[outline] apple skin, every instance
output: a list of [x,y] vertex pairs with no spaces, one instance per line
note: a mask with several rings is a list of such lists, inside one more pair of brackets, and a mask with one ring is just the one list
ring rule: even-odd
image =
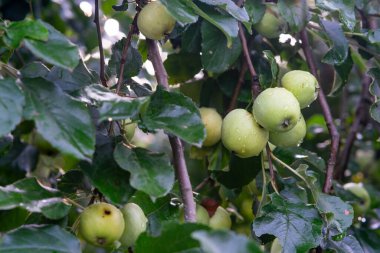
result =
[[120,238],[124,230],[125,224],[122,212],[119,209],[112,205],[107,203],[97,203],[88,207],[84,210],[80,216],[80,220],[78,228],[78,232],[83,239],[89,243],[96,246],[105,247],[111,245]]
[[230,215],[223,207],[219,206],[216,211],[214,215],[210,218],[209,225],[211,228],[216,229],[230,229],[232,224],[231,220]]
[[286,132],[269,132],[269,142],[279,147],[294,147],[299,146],[302,142],[306,134],[306,123],[302,115],[301,116],[301,117],[295,126],[290,130]]
[[299,102],[301,109],[307,107],[317,98],[318,94],[319,86],[317,81],[315,77],[310,73],[306,71],[296,70],[288,72],[282,77],[281,82],[283,87],[292,92]]
[[137,21],[137,25],[141,33],[147,38],[154,40],[160,40],[162,39],[173,30],[176,22],[174,18],[170,15],[165,6],[158,1],[154,1],[149,3],[143,8],[139,14]]
[[[196,206],[196,222],[200,224],[209,225],[209,222],[210,218],[207,210],[202,206],[198,204]],[[179,219],[181,223],[183,223],[185,219],[184,218],[184,212],[183,207],[181,207],[180,212],[180,214]]]
[[245,158],[259,155],[264,148],[268,141],[269,135],[268,131],[262,128],[258,125],[254,119],[252,114],[247,111],[243,109],[235,109],[228,113],[224,119],[222,125],[222,141],[225,147],[229,150],[235,152],[238,157]]
[[369,209],[371,204],[371,200],[369,195],[367,191],[363,186],[361,183],[354,183],[350,182],[352,183],[346,183],[343,187],[345,190],[349,191],[356,196],[361,199],[360,203],[354,203],[353,206],[355,217],[361,216],[362,215],[366,213]]
[[123,234],[119,240],[124,247],[130,247],[134,245],[136,241],[140,234],[146,231],[148,219],[146,217],[143,211],[137,204],[133,203],[125,204],[121,210],[122,211],[125,223],[125,228]]
[[201,116],[201,118],[206,130],[206,137],[204,141],[203,142],[203,146],[207,147],[215,145],[221,138],[222,117],[220,115],[214,108],[209,108],[203,107],[199,109]]
[[285,132],[291,130],[296,124],[299,120],[301,115],[299,103],[295,96],[289,91],[284,88],[277,87],[266,89],[258,95],[254,102],[253,107],[253,114],[258,124],[265,128],[269,131],[274,132]]
[[276,238],[272,243],[272,244],[271,248],[270,253],[281,253],[282,251],[282,247],[280,243],[278,238]]
[[268,5],[264,15],[260,21],[256,24],[253,25],[254,29],[260,34],[265,37],[270,39],[279,37],[279,35],[286,32],[287,25],[285,21],[277,16],[277,12],[275,7],[270,7]]

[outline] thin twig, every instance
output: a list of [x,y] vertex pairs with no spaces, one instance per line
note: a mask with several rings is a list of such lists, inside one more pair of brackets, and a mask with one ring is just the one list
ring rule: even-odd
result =
[[252,89],[253,97],[255,97],[260,93],[260,89],[259,85],[257,81],[257,75],[250,57],[249,49],[248,48],[246,36],[245,36],[243,28],[240,22],[239,23],[239,35],[241,42],[242,45],[244,58],[246,63],[247,63],[248,69],[250,73],[252,80]]
[[234,89],[234,93],[233,94],[229,105],[227,111],[227,113],[233,110],[236,106],[237,100],[242,86],[244,82],[245,73],[247,72],[247,64],[245,60],[241,68],[239,77]]
[[271,178],[271,182],[272,186],[277,194],[279,194],[278,188],[276,183],[275,174],[272,161],[272,154],[271,150],[269,146],[269,143],[267,143],[266,148],[267,155],[269,167],[270,174]]
[[[334,123],[330,108],[328,104],[324,93],[322,88],[320,88],[318,94],[318,98],[320,106],[321,106],[326,123],[328,129],[331,137],[331,146],[330,157],[327,164],[327,168],[325,180],[323,190],[324,193],[329,193],[332,186],[332,181],[334,172],[334,168],[336,164],[338,150],[339,148],[339,141],[340,137],[336,127]],[[307,31],[304,28],[300,33],[302,44],[302,48],[306,58],[307,63],[311,72],[317,79],[321,85],[321,79],[319,78],[313,55],[309,43]]]
[[[183,147],[181,141],[178,137],[169,135],[169,141],[172,149],[173,155],[173,162],[176,172],[179,183],[184,206],[185,221],[190,222],[196,222],[196,206],[194,201],[192,188],[185,161]],[[157,43],[154,41],[149,39],[147,40],[149,57],[151,61],[154,68],[156,77],[158,84],[164,88],[164,89],[169,90],[169,87],[167,73],[164,67],[159,51]]]
[[200,190],[210,182],[210,180],[212,180],[210,176],[208,176],[202,180],[203,181],[199,183],[194,189],[195,192],[198,192]]
[[100,57],[100,78],[101,82],[104,87],[107,87],[107,81],[105,77],[105,66],[104,55],[104,51],[102,43],[102,38],[100,26],[99,15],[99,0],[95,0],[95,11],[94,22],[96,25],[98,42]]
[[137,12],[130,26],[129,32],[128,32],[125,43],[123,46],[122,54],[120,62],[119,74],[116,91],[116,94],[119,94],[123,81],[124,67],[125,64],[127,59],[128,48],[129,48],[131,41],[132,35],[138,32],[136,28],[137,20],[139,13],[140,8],[137,8]]

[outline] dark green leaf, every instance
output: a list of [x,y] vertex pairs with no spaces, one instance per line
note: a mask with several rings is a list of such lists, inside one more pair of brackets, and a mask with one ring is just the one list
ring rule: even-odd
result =
[[241,8],[236,5],[232,0],[200,0],[200,2],[202,2],[212,6],[216,6],[224,10],[230,14],[233,17],[238,20],[242,22],[247,22],[249,21],[249,17],[247,12],[246,12],[245,8]]
[[89,183],[82,171],[78,170],[71,170],[66,173],[60,178],[58,178],[58,189],[65,194],[69,195],[71,194],[75,194],[78,190],[85,191],[89,191],[91,188]]
[[138,253],[156,252],[165,253],[184,253],[191,249],[193,250],[199,248],[199,243],[191,237],[191,233],[195,231],[209,229],[203,225],[192,223],[179,224],[177,223],[169,223],[164,226],[160,235],[156,236],[150,236],[145,233],[141,235],[138,239],[136,243],[135,252]]
[[[351,226],[353,219],[353,208],[338,197],[331,196],[320,192],[318,200],[316,205],[320,212],[324,214],[328,224],[327,225],[329,229],[333,228],[338,230],[339,233],[342,233]],[[329,235],[334,235],[331,230]]]
[[1,121],[0,128],[0,137],[12,131],[21,120],[23,108],[25,101],[24,95],[14,79],[2,79],[0,82],[0,123]]
[[208,169],[212,171],[228,171],[229,169],[230,152],[221,144],[223,143],[219,143],[211,152],[211,153],[208,158],[208,165],[209,163]]
[[31,62],[23,67],[21,70],[22,79],[23,78],[36,78],[38,77],[47,78],[50,72],[49,68],[48,68],[41,62]]
[[0,245],[0,252],[5,253],[24,253],[28,252],[39,253],[81,253],[80,242],[75,236],[58,226],[45,225],[41,226],[33,225],[29,226],[25,226],[6,234],[2,239],[2,243]]
[[151,101],[143,118],[143,121],[146,126],[151,129],[162,129],[179,137],[190,144],[201,145],[205,136],[205,131],[204,126],[201,120],[199,111],[191,99],[181,94],[166,91],[159,87],[157,90],[151,97]]
[[262,0],[252,0],[250,1],[246,1],[245,3],[245,7],[250,18],[250,21],[254,24],[258,23],[261,20],[265,13],[266,7]]
[[131,174],[130,183],[134,188],[149,194],[152,198],[156,198],[164,196],[172,189],[174,182],[174,168],[171,166],[169,158],[164,154],[154,153],[142,148],[138,148],[130,149],[121,143],[119,143],[116,147],[114,154],[115,161],[119,164],[120,167],[130,172]]
[[327,249],[331,249],[335,251],[337,253],[367,253],[367,251],[364,251],[360,244],[356,238],[350,235],[345,237],[340,241],[334,241],[331,237],[323,244],[323,248]]
[[254,220],[252,227],[253,230],[257,236],[261,236],[265,234],[270,234],[276,236],[279,240],[283,248],[283,253],[306,252],[310,249],[318,246],[322,239],[322,221],[318,214],[317,210],[313,206],[308,206],[303,203],[291,203],[274,193],[271,197],[271,202],[263,207],[261,215]]
[[182,36],[182,38],[181,42],[182,46],[181,50],[185,52],[192,53],[198,53],[198,55],[201,50],[201,22],[197,22],[197,23],[191,25],[187,27]]
[[364,250],[365,253],[376,253],[380,252],[380,244],[378,243],[380,239],[380,237],[376,230],[373,230],[363,227],[359,228],[354,228],[354,232],[355,236]]
[[55,220],[60,219],[64,217],[69,213],[71,207],[72,206],[63,202],[59,202],[48,206],[46,206],[42,207],[41,210],[42,214],[49,219]]
[[14,229],[23,225],[30,214],[29,211],[26,210],[22,208],[13,208],[15,209],[8,210],[4,210],[0,211],[0,225],[1,223],[0,232],[4,233],[10,230]]
[[337,91],[347,83],[347,82],[353,66],[353,61],[351,57],[351,52],[349,49],[348,54],[348,55],[346,59],[342,64],[338,65],[334,65],[335,69],[339,76],[339,82],[336,81],[338,80],[335,80],[334,86],[331,91],[330,93],[333,93]]
[[89,178],[93,186],[97,188],[99,191],[113,202],[121,204],[127,203],[130,198],[133,194],[135,190],[129,185],[130,174],[126,171],[120,168],[114,160],[113,155],[114,145],[116,140],[102,135],[97,135],[97,142],[96,151],[92,163],[86,162],[82,162],[80,166],[82,170]]
[[304,28],[310,19],[310,14],[308,8],[307,1],[305,0],[298,1],[290,0],[279,0],[278,3],[278,8],[281,15],[287,22],[289,26],[293,32],[298,32]]
[[116,11],[126,11],[128,8],[128,0],[123,0],[121,4],[117,5],[113,5],[112,8]]
[[164,63],[165,68],[169,77],[169,83],[174,84],[181,83],[193,78],[195,74],[197,74],[202,68],[199,52],[197,54],[185,53],[172,54],[168,56]]
[[202,37],[202,63],[205,69],[211,72],[220,73],[224,71],[230,67],[238,58],[241,52],[241,43],[239,38],[233,38],[231,43],[231,47],[228,48],[226,45],[226,39],[220,31],[213,26],[207,22],[203,22],[201,27]]
[[28,38],[36,40],[46,41],[49,35],[48,30],[41,21],[27,20],[12,22],[6,29],[6,38],[3,38],[9,47],[15,48],[19,47],[20,44],[24,38]]
[[59,191],[49,188],[43,186],[39,184],[36,178],[26,178],[4,187],[0,187],[0,210],[6,210],[11,209],[17,207],[21,207],[25,208],[30,211],[35,212],[41,212],[42,207],[57,203],[62,201],[61,197],[62,195]]
[[[239,79],[239,77],[240,73],[238,71],[234,70],[229,70],[231,71],[226,71],[219,75],[217,79],[218,84],[223,94],[229,97],[232,97],[235,90],[235,86],[236,86]],[[251,89],[251,82],[246,80],[244,80],[240,91],[238,96],[237,101],[241,102],[248,103],[250,102],[252,98]]]
[[196,22],[198,20],[198,16],[196,12],[194,10],[190,0],[160,0],[161,3],[166,6],[171,15],[177,20],[177,22],[181,24],[182,26],[188,24]]
[[299,160],[303,163],[305,163],[316,169],[317,169],[322,172],[324,172],[326,168],[326,165],[324,160],[315,153],[300,147],[285,148],[281,148],[277,147],[274,151],[275,156],[279,157],[282,160],[288,164],[292,164],[294,161]]
[[223,252],[246,253],[260,253],[262,252],[258,246],[253,241],[242,235],[235,234],[234,232],[230,231],[215,230],[213,231],[196,231],[192,233],[192,237],[199,241],[201,245],[201,249],[206,253],[219,253]]
[[333,65],[337,64],[338,65],[343,63],[347,57],[348,55],[348,42],[343,32],[340,24],[336,22],[332,21],[325,20],[321,20],[321,25],[323,28],[329,39],[330,43],[331,49],[327,52],[322,61],[329,64]]
[[219,182],[228,188],[232,189],[241,187],[251,182],[257,175],[261,170],[261,160],[259,156],[247,158],[240,158],[234,155],[232,155],[230,159],[229,167],[229,171],[225,172],[224,171],[216,172],[215,174],[218,181]]
[[375,102],[371,105],[370,110],[370,114],[372,118],[376,121],[380,123],[380,100],[379,100]]
[[47,41],[40,41],[32,39],[25,39],[25,46],[34,54],[47,62],[60,67],[68,69],[74,69],[80,61],[79,51],[76,45],[72,44],[64,35],[59,32],[53,27],[46,23],[42,24],[47,28],[49,32],[49,36]]
[[319,0],[315,0],[316,4],[316,6],[322,9],[329,11],[338,11],[340,19],[345,25],[348,29],[353,30],[356,24],[355,9],[355,1],[345,0],[333,0],[329,1]]
[[372,95],[376,97],[380,97],[380,68],[371,68],[368,72],[368,76],[369,74],[372,78],[372,82],[371,82],[369,90]]
[[[138,50],[131,44],[128,48],[126,62],[124,65],[123,80],[126,80],[131,77],[136,76],[139,72],[142,66],[142,58]],[[120,67],[122,55],[123,48],[126,42],[126,37],[116,42],[112,47],[112,54],[108,66],[109,70],[111,74],[115,74],[120,77]]]
[[95,139],[95,130],[91,119],[87,109],[83,104],[69,97],[53,84],[41,78],[34,79],[23,79],[26,98],[26,107],[24,112],[24,116],[35,121],[36,126],[38,133],[55,148],[66,154],[69,154],[79,159],[90,159],[94,151]]

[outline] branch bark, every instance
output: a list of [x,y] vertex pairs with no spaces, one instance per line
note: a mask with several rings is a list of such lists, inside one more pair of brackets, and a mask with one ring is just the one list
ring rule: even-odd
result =
[[99,0],[95,0],[95,8],[94,23],[96,24],[97,34],[98,43],[100,56],[100,79],[103,86],[107,87],[107,81],[105,77],[105,66],[104,55],[104,51],[102,43],[102,38],[100,26],[99,15]]
[[247,64],[245,60],[241,68],[239,77],[234,89],[234,93],[233,94],[229,105],[226,113],[228,113],[233,110],[236,106],[237,100],[242,86],[244,82],[244,77],[247,71]]
[[[334,123],[330,108],[328,104],[324,93],[322,88],[320,88],[318,94],[318,98],[320,106],[321,106],[326,123],[328,129],[331,137],[331,147],[330,156],[327,164],[327,168],[325,180],[323,190],[324,193],[328,193],[332,186],[332,181],[334,173],[334,170],[336,163],[339,146],[339,141],[340,137],[336,127]],[[317,79],[321,85],[321,80],[318,74],[317,69],[313,55],[309,44],[308,35],[306,29],[303,29],[300,33],[302,44],[302,48],[306,58],[307,63],[311,72]]]
[[[184,206],[185,221],[190,222],[196,222],[196,206],[194,201],[192,188],[186,165],[183,151],[183,147],[181,141],[178,137],[169,135],[169,141],[172,149],[173,155],[173,162],[176,172],[179,183]],[[155,72],[156,77],[158,84],[167,90],[169,90],[169,87],[167,73],[164,67],[159,51],[158,46],[156,42],[148,39],[147,41],[148,47],[149,58],[153,65]]]

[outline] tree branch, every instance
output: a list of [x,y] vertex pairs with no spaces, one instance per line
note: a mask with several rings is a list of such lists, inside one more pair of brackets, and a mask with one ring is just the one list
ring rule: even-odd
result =
[[247,72],[247,64],[245,60],[241,68],[239,77],[234,89],[234,93],[233,94],[229,105],[226,113],[227,113],[233,110],[236,106],[237,100],[242,86],[244,82],[245,73]]
[[130,26],[129,32],[128,32],[126,40],[124,45],[120,62],[119,74],[116,91],[116,94],[119,94],[123,81],[124,67],[127,57],[128,49],[130,45],[132,36],[133,34],[138,33],[137,26],[136,28],[137,23],[137,19],[140,11],[141,10],[138,6],[137,8],[137,12]]
[[[333,176],[334,172],[334,168],[336,164],[338,150],[339,148],[339,140],[340,136],[334,123],[332,115],[324,93],[322,88],[320,88],[318,94],[318,98],[320,106],[321,106],[326,123],[328,129],[331,136],[331,146],[330,157],[327,164],[327,168],[325,180],[323,190],[324,193],[328,193],[331,189]],[[307,63],[311,72],[317,79],[321,85],[321,80],[319,77],[313,56],[311,50],[309,43],[307,31],[304,28],[300,33],[302,44],[302,48],[306,58]]]
[[258,82],[257,81],[257,75],[252,63],[250,56],[249,50],[248,48],[246,36],[245,36],[243,28],[240,22],[239,23],[239,35],[241,42],[242,45],[244,58],[246,63],[247,63],[248,69],[250,73],[252,80],[252,91],[254,99],[260,92],[260,87]]
[[[177,177],[179,182],[181,193],[184,205],[185,221],[192,222],[196,222],[196,207],[195,202],[193,198],[193,193],[191,184],[186,165],[183,151],[183,147],[181,141],[178,137],[169,135],[169,141],[172,149],[173,155],[173,162],[176,172]],[[148,39],[147,41],[148,47],[149,58],[153,65],[155,72],[156,77],[158,84],[167,90],[169,90],[169,86],[168,82],[167,73],[164,67],[159,51],[158,46],[156,42]]]
[[107,87],[107,81],[105,77],[105,66],[104,55],[104,51],[102,43],[102,39],[100,26],[99,15],[99,0],[95,0],[95,8],[94,23],[96,24],[97,34],[98,43],[100,56],[100,79],[103,86]]

